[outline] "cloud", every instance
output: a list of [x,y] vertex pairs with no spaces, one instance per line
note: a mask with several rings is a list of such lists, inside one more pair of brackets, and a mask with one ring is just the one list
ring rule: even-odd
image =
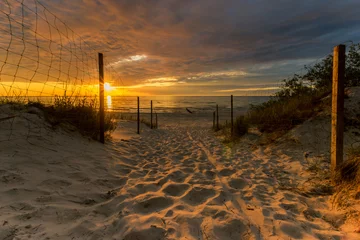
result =
[[[200,86],[210,86],[207,91],[228,91],[220,85],[235,89],[244,84],[271,84],[277,82],[310,62],[331,52],[333,46],[348,40],[360,41],[360,16],[357,11],[360,5],[358,0],[329,1],[325,0],[316,1],[310,0],[297,1],[283,0],[272,1],[264,0],[251,1],[239,0],[180,0],[74,0],[70,1],[64,0],[44,1],[40,0],[47,8],[61,19],[94,50],[88,53],[96,59],[97,52],[103,52],[106,58],[106,63],[111,64],[118,73],[122,81],[113,78],[115,84],[148,89],[154,94],[161,93],[167,89],[157,90],[151,86],[168,86],[169,91],[180,84],[183,94],[201,91]],[[49,30],[46,25],[39,25],[39,31],[48,37]],[[177,81],[154,81],[168,76],[176,76]],[[58,23],[59,31],[65,32],[66,27]],[[59,39],[56,30],[51,37]],[[49,22],[54,21],[49,14]]]

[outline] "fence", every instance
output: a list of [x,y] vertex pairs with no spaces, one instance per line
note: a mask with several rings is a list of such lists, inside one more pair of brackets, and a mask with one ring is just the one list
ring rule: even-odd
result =
[[[336,172],[337,168],[343,163],[344,153],[344,123],[345,119],[344,108],[346,67],[348,66],[346,63],[346,56],[345,45],[340,44],[334,48],[332,53],[327,54],[326,56],[332,56],[331,76],[332,80],[331,107],[331,120],[329,120],[325,123],[323,122],[319,125],[314,126],[318,129],[313,128],[313,131],[319,132],[319,136],[316,136],[319,145],[327,139],[331,140],[329,146],[329,157],[331,161],[330,169],[333,176]],[[274,127],[280,127],[282,130],[290,125],[293,126],[304,122],[315,115],[311,114],[302,118],[289,119],[290,123],[280,122],[281,126],[275,126],[273,121],[269,123]],[[231,135],[232,137],[234,133],[233,110],[233,94],[229,99],[229,104],[231,107],[230,127],[227,122],[221,126],[229,127]],[[219,118],[219,108],[217,104],[214,108],[213,117],[213,129],[217,131],[220,129]],[[360,143],[360,139],[355,137],[357,132],[351,132],[346,135],[347,143],[352,145]],[[305,80],[305,86],[311,87],[308,89],[313,89],[313,83]],[[317,145],[309,146],[306,147],[316,151]],[[354,83],[353,79],[347,79],[348,82]],[[289,103],[287,103],[282,106],[286,108]],[[313,104],[306,107],[313,107]],[[357,113],[357,118],[359,117],[359,113]],[[305,70],[309,69],[308,65]],[[295,73],[294,77],[298,77]],[[297,108],[292,110],[297,111]],[[351,115],[346,117],[351,118]],[[265,125],[267,120],[265,118]],[[306,76],[303,73],[302,76]],[[346,75],[349,77],[350,74]]]
[[[98,52],[109,52],[108,46],[90,43],[74,31],[64,22],[37,0],[5,0],[0,5],[0,98],[2,103],[17,102],[40,102],[46,105],[52,105],[57,98],[63,98],[67,101],[74,102],[86,99],[88,101],[96,99],[94,107],[99,108],[99,103],[103,105],[101,109],[107,108],[103,101],[97,101],[99,94],[103,93],[99,87],[99,74],[103,74],[101,78],[106,80],[100,84],[100,88],[105,87],[105,92],[112,88],[118,89],[124,85],[113,63],[117,60],[105,55],[100,66]],[[2,120],[8,118],[9,113],[0,110]],[[102,133],[99,141],[104,142]],[[104,114],[101,114],[101,119],[104,119]],[[102,67],[102,73],[98,70]],[[104,100],[102,95],[100,100]]]

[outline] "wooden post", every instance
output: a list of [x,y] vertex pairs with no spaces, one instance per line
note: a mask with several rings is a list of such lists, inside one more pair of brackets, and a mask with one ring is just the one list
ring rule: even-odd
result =
[[103,55],[102,53],[98,53],[99,69],[99,88],[100,106],[99,114],[100,116],[100,142],[104,144],[105,140],[105,131],[104,124],[105,120],[104,103],[104,70],[103,59]]
[[137,134],[140,134],[140,100],[138,96],[137,99]]
[[344,89],[345,67],[345,45],[339,45],[334,48],[333,61],[333,72],[332,95],[332,120],[331,143],[331,170],[333,177],[336,171],[336,170],[343,161],[343,146],[344,124]]
[[153,103],[151,99],[151,122],[150,120],[151,124],[151,129],[153,129]]
[[218,105],[216,105],[216,109],[217,121],[217,130],[219,130],[219,116]]
[[213,113],[213,129],[215,129],[215,110]]
[[233,118],[233,95],[231,95],[231,136],[233,136],[234,125]]

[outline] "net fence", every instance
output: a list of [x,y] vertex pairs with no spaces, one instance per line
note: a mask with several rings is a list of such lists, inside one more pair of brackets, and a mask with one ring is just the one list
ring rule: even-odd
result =
[[[1,35],[0,46],[0,97],[9,99],[24,100],[40,100],[50,104],[55,96],[65,96],[72,98],[83,96],[92,97],[98,96],[99,88],[98,51],[108,51],[108,47],[104,45],[99,49],[95,50],[93,46],[88,43],[65,23],[49,10],[39,0],[4,0],[0,5],[0,31]],[[111,64],[112,60],[105,55],[105,72],[106,80],[118,85],[122,82],[118,72]]]

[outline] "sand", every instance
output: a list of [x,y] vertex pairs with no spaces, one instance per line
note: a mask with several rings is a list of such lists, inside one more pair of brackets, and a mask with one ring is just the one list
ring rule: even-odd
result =
[[[7,106],[1,106],[0,117],[16,116],[0,123],[0,239],[147,239],[220,239],[360,239],[351,228],[343,229],[342,213],[331,208],[328,196],[313,195],[296,190],[309,178],[305,170],[308,163],[303,156],[307,149],[299,149],[300,140],[285,141],[266,146],[253,145],[258,135],[254,132],[244,137],[241,142],[232,147],[224,145],[210,129],[211,117],[194,115],[168,116],[159,118],[159,130],[150,130],[143,124],[141,135],[136,135],[136,123],[122,120],[111,141],[104,145],[83,137],[74,131],[50,128],[35,108],[30,111],[12,110]],[[299,136],[293,132],[292,138]]]

